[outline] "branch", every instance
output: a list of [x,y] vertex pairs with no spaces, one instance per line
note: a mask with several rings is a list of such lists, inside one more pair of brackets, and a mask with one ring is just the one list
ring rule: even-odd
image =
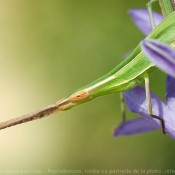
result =
[[0,130],[9,127],[20,124],[24,123],[38,119],[40,119],[44,117],[48,116],[54,113],[58,112],[62,110],[64,110],[64,106],[69,104],[69,101],[66,99],[65,99],[58,101],[56,104],[50,105],[43,108],[37,111],[24,115],[21,116],[4,122],[0,123]]

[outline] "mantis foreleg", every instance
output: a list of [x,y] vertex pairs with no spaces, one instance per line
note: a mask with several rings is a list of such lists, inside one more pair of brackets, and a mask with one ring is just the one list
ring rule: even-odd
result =
[[123,93],[120,93],[121,109],[122,121],[123,122],[127,121],[126,120],[125,108],[125,104],[124,95]]
[[150,0],[147,4],[147,8],[149,16],[149,18],[151,25],[152,29],[156,28],[155,27],[155,23],[152,11],[152,3],[156,2],[158,0]]
[[152,117],[152,118],[156,118],[156,119],[160,120],[162,128],[163,134],[166,134],[165,128],[165,124],[163,118],[159,117],[160,116],[153,115],[152,111],[152,107],[151,98],[150,92],[149,79],[148,75],[146,75],[144,79],[145,79],[145,87],[146,95],[147,109],[148,115]]
[[[165,124],[163,118],[160,117],[152,114],[152,106],[150,92],[149,79],[148,74],[145,78],[145,89],[146,93],[147,109],[148,115],[159,120],[160,120],[162,128],[163,134],[166,134],[165,128]],[[152,29],[152,30],[156,27],[155,24],[155,23],[152,10],[152,3],[156,2],[158,0],[151,0],[147,3],[147,7],[150,21]]]

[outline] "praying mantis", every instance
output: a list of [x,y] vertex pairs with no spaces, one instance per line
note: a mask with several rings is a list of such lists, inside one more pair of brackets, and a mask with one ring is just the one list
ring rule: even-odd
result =
[[[148,114],[152,117],[157,119],[161,121],[162,129],[163,133],[166,133],[165,128],[164,120],[159,116],[157,116],[152,113],[152,109],[150,93],[149,80],[149,74],[156,69],[155,65],[149,61],[143,53],[139,44],[130,55],[123,61],[107,74],[87,85],[75,91],[66,97],[52,105],[50,105],[42,109],[32,113],[4,122],[0,123],[0,129],[2,129],[22,123],[42,118],[56,112],[70,109],[73,107],[91,100],[97,97],[110,94],[115,93],[126,91],[131,89],[138,85],[143,81],[145,81],[146,96],[147,104],[147,108]],[[171,0],[159,0],[160,5],[165,18],[156,28],[155,26],[153,17],[152,12],[151,4],[158,0],[151,0],[147,5],[148,10],[150,19],[151,27],[152,25],[153,31],[145,38],[150,38],[159,40],[168,44],[174,43],[175,37],[175,25],[174,23],[175,19],[175,15],[174,8],[175,2]]]

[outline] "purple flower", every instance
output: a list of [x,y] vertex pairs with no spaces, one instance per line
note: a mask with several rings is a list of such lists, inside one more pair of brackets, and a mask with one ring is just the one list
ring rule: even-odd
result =
[[[136,25],[142,32],[143,34],[147,36],[152,30],[152,29],[149,18],[148,13],[149,12],[145,9],[131,9],[133,10],[129,10],[129,14],[131,15],[132,19]],[[163,16],[161,14],[154,12],[153,15],[155,21],[155,25],[157,25],[163,20]]]
[[[131,16],[132,19],[135,24],[141,31],[146,37],[152,30],[151,24],[149,18],[148,11],[145,9],[132,9],[128,11]],[[161,14],[154,12],[153,13],[154,19],[155,21],[155,25],[157,25],[163,20],[163,16]],[[131,53],[133,51],[128,52],[128,53],[124,55],[124,58],[128,57]]]
[[[147,113],[145,90],[143,87],[138,86],[132,90],[125,92],[126,102],[126,104],[130,110],[134,113],[138,113],[141,117],[123,122],[119,127],[115,129],[114,134],[114,136],[125,135],[129,135],[143,133],[158,129],[161,129],[161,125],[159,120],[151,118]],[[153,93],[151,93],[152,107],[153,114],[158,116],[163,117],[165,124],[165,129],[168,134],[173,138],[175,139],[175,115],[174,117],[175,109],[175,79],[169,76],[167,77],[166,86],[166,96],[165,94],[166,103],[164,103]]]
[[152,62],[159,68],[171,76],[175,78],[175,50],[173,48],[166,44],[162,42],[156,40],[150,39],[146,39],[141,42],[141,46],[142,50],[149,60]]
[[[145,88],[138,86],[131,90],[124,93],[126,98],[126,104],[131,111],[140,115],[142,117],[123,122],[116,128],[114,132],[114,136],[125,135],[130,135],[148,132],[157,129],[161,129],[161,125],[160,120],[154,119],[148,115],[146,101],[146,97]],[[158,116],[163,117],[165,124],[165,130],[169,135],[175,139],[175,118],[173,113],[175,113],[175,79],[169,76],[168,75],[166,83],[167,86],[165,100],[166,98],[166,103],[162,102],[155,94],[151,92],[152,110],[153,114]],[[175,63],[172,58],[174,53],[170,47],[160,42],[152,43],[155,41],[150,40],[146,40],[141,43],[143,51],[145,48],[145,53],[150,59],[156,56],[155,60],[159,58],[159,65],[161,61],[161,64],[165,70],[170,69],[172,76],[173,68],[175,73],[175,67],[168,68],[170,63]],[[147,36],[151,31],[151,26],[150,24],[147,10],[141,10],[129,10],[133,20],[136,24],[142,31]],[[155,13],[153,14],[156,24],[160,23],[163,18],[160,14]],[[164,61],[164,56],[168,60]],[[169,51],[172,54],[168,54]]]

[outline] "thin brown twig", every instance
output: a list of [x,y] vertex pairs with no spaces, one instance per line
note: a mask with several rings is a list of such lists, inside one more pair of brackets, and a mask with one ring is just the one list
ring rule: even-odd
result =
[[44,117],[48,116],[61,110],[58,104],[53,104],[55,105],[50,105],[37,111],[24,115],[21,116],[7,121],[0,123],[0,130],[9,127],[23,123],[38,119],[40,119]]

